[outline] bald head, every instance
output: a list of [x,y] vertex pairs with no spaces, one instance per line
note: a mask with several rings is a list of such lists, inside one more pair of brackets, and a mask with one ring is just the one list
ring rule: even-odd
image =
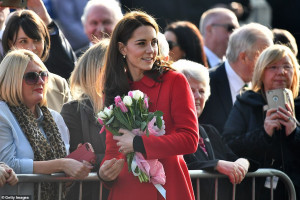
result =
[[238,20],[236,16],[231,10],[224,8],[214,8],[208,10],[202,14],[200,21],[200,25],[199,27],[204,39],[204,43],[207,48],[209,49],[220,58],[221,58],[225,55],[227,47],[229,37],[235,28],[238,28],[239,26]]

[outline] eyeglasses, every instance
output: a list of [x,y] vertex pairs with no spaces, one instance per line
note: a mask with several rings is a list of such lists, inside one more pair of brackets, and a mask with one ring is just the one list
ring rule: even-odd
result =
[[48,72],[46,71],[42,71],[38,73],[36,72],[29,72],[24,74],[23,78],[28,85],[33,85],[38,83],[39,79],[40,76],[43,81],[43,82],[47,82],[48,78]]
[[282,70],[283,69],[285,71],[293,71],[293,66],[290,65],[276,66],[271,65],[271,66],[266,67],[266,70],[273,71],[271,72],[278,71],[279,69]]
[[237,27],[231,24],[213,24],[210,26],[220,26],[224,28],[229,32],[233,32]]
[[178,43],[171,41],[167,40],[169,41],[167,41],[169,46],[169,50],[171,50],[176,46],[178,46]]

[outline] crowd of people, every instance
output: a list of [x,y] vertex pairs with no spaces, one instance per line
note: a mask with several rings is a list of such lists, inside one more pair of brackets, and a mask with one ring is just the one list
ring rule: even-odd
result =
[[[189,21],[174,21],[161,30],[155,18],[142,10],[123,13],[121,5],[117,0],[91,0],[81,4],[72,3],[75,14],[68,8],[60,21],[52,19],[42,0],[27,0],[27,8],[12,11],[7,7],[0,7],[1,48],[0,54],[0,195],[29,195],[36,200],[39,186],[35,183],[18,183],[18,174],[50,174],[62,171],[68,176],[78,179],[85,179],[90,172],[96,172],[104,187],[100,192],[99,182],[87,182],[82,185],[82,198],[86,200],[98,199],[101,192],[104,199],[115,200],[123,199],[170,200],[195,199],[197,182],[191,180],[188,170],[200,170],[227,175],[227,179],[219,181],[218,197],[215,196],[213,179],[206,179],[200,182],[200,199],[232,199],[232,185],[236,185],[236,199],[251,199],[251,184],[245,177],[248,171],[255,171],[259,168],[272,168],[280,170],[287,174],[293,182],[298,200],[300,196],[300,159],[296,156],[300,153],[299,71],[297,43],[292,34],[284,29],[271,29],[258,23],[239,24],[238,16],[232,10],[222,7],[207,9],[199,18],[199,27]],[[97,120],[97,113],[116,102],[115,97],[126,95],[133,90],[141,90],[149,100],[147,105],[150,112],[162,111],[165,134],[158,137],[153,135],[138,135],[135,131],[121,128],[118,136]],[[142,183],[129,170],[127,155],[133,153],[141,154],[148,160],[158,160],[164,168],[166,180],[162,188],[151,182]],[[262,200],[270,198],[270,190],[274,190],[274,200],[288,200],[288,194],[281,179],[272,180],[275,187],[270,187],[270,180],[266,178],[257,178],[255,199]],[[91,143],[96,157],[95,162],[80,161],[65,157],[85,143]],[[288,101],[276,108],[269,105],[268,91],[291,91]],[[81,190],[78,182],[67,182],[62,186],[63,198],[71,200],[78,199]],[[43,200],[58,199],[58,185],[54,183],[41,183],[40,194]],[[79,20],[85,30],[76,36],[70,33],[77,30],[75,21]],[[65,26],[74,19],[73,29]],[[72,46],[78,47],[75,52]]]

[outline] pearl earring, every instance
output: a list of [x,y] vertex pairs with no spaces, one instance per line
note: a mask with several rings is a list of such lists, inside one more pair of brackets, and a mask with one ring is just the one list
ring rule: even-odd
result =
[[124,60],[126,57],[126,55],[123,55]]

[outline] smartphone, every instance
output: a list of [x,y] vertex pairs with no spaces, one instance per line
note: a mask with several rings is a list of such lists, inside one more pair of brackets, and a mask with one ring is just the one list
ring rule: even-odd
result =
[[92,145],[89,143],[84,143],[83,145],[79,147],[74,151],[67,156],[65,157],[67,158],[71,158],[81,162],[84,160],[90,162],[91,164],[95,164],[96,160],[96,156],[93,149]]
[[2,7],[18,8],[25,8],[27,5],[27,0],[0,0],[1,3],[2,1]]
[[270,90],[266,92],[267,101],[269,109],[272,108],[277,108],[280,106],[285,109],[286,109],[285,104],[288,104],[294,113],[294,104],[293,95],[291,91],[291,90],[284,88],[286,89],[280,89]]

